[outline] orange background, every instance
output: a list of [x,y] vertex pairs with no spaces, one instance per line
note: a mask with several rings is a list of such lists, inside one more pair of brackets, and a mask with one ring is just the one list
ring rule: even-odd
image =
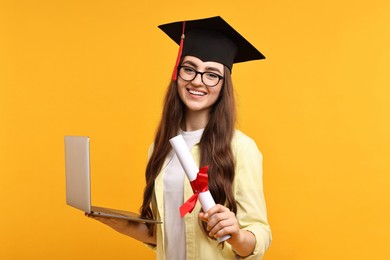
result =
[[152,140],[160,116],[162,101],[178,48],[156,26],[171,21],[221,15],[267,56],[266,60],[234,65],[233,77],[238,101],[239,117],[238,127],[254,139],[264,155],[264,184],[270,223],[273,231],[274,240],[264,259],[268,260],[390,259],[390,191],[390,89],[390,2],[386,0],[360,1],[352,0],[308,1],[157,1],[58,1],[0,1],[0,206],[0,259],[154,259],[154,253],[141,244],[83,216],[82,212],[65,205],[64,135],[87,135],[91,136],[93,204],[137,211],[142,198],[147,149]]

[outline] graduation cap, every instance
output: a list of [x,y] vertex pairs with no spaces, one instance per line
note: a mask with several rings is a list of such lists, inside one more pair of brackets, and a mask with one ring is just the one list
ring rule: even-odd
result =
[[187,55],[194,56],[204,61],[213,61],[223,64],[232,70],[233,63],[243,62],[253,60],[264,59],[265,57],[250,43],[225,21],[219,16],[195,20],[183,21],[170,23],[158,26],[163,31],[174,41],[180,46],[178,55],[173,73],[172,79],[176,81],[177,75],[177,67],[181,58]]

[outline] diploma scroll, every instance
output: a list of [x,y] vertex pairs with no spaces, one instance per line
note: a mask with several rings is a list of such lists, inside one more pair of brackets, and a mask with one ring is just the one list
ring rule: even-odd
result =
[[[181,134],[169,140],[190,182],[196,180],[199,169],[194,161],[189,149],[186,144]],[[201,205],[204,212],[206,212],[216,204],[209,190],[206,191],[199,193],[199,200]],[[218,238],[218,242],[222,242],[230,238],[230,235],[225,235],[225,236]]]

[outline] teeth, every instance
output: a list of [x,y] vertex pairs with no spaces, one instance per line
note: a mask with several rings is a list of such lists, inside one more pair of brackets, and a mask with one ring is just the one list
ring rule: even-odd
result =
[[196,95],[202,96],[207,95],[203,92],[202,92],[194,90],[189,90],[189,93]]

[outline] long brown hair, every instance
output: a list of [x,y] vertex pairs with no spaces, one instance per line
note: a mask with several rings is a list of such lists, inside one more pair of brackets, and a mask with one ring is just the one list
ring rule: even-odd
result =
[[[235,103],[233,87],[229,68],[224,67],[224,80],[220,95],[218,99],[211,108],[208,121],[200,141],[200,166],[209,165],[209,189],[216,203],[225,205],[236,214],[237,206],[233,196],[232,185],[234,178],[234,159],[231,147],[231,142],[234,133],[236,116]],[[142,217],[153,219],[153,213],[150,206],[153,194],[155,180],[163,167],[164,161],[171,148],[169,140],[178,134],[181,124],[184,119],[184,115],[185,107],[178,94],[177,81],[172,81],[169,86],[165,98],[161,121],[158,127],[154,142],[154,148],[146,168],[146,186],[144,192],[143,203],[140,210]],[[148,225],[149,231],[149,236],[153,235],[154,225]]]

